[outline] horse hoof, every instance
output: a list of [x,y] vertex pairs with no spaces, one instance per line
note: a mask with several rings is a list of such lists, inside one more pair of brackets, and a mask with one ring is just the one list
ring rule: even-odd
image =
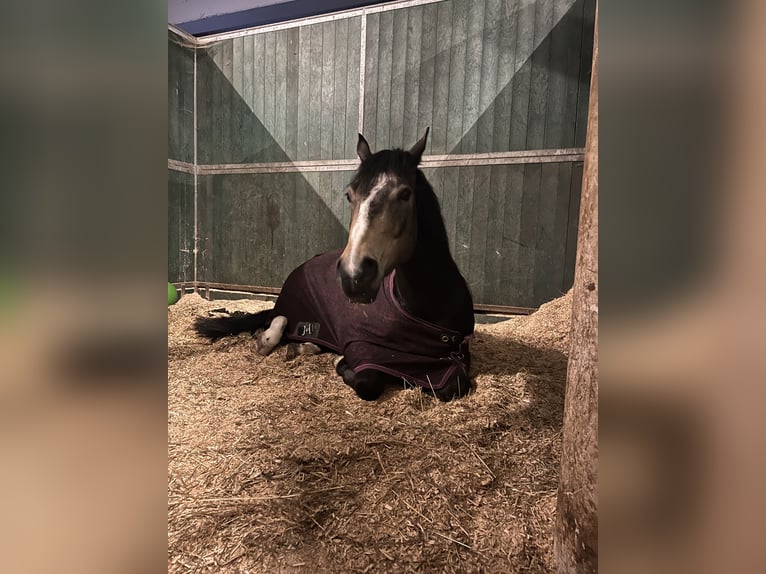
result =
[[366,378],[357,376],[357,379],[353,387],[360,399],[367,401],[375,401],[381,396],[384,390],[384,384],[382,381],[371,378]]
[[466,395],[471,391],[471,384],[469,379],[462,379],[459,377],[447,382],[443,388],[432,392],[441,402],[448,402]]

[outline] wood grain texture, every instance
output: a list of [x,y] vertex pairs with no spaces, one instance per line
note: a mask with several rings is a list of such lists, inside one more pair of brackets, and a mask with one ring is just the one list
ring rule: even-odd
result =
[[336,186],[343,176],[337,173],[303,173],[226,175],[200,176],[200,191],[206,208],[200,218],[200,229],[204,247],[202,280],[228,283],[273,286],[281,286],[288,272],[313,255],[340,247],[346,243],[347,231],[339,217],[344,215],[342,205],[332,199],[343,193]]
[[444,2],[437,5],[437,14],[436,39],[434,71],[434,90],[432,118],[432,129],[430,137],[431,143],[430,154],[445,154],[450,151],[447,146],[447,132],[449,105],[449,92],[451,59],[452,17],[453,7],[452,2]]
[[540,3],[523,5],[518,11],[517,18],[514,63],[515,72],[512,79],[511,94],[512,107],[511,108],[509,150],[527,149],[527,135],[530,100],[532,59],[529,54],[533,53],[536,9]]
[[359,120],[359,109],[360,87],[359,83],[361,59],[361,35],[362,17],[356,17],[349,20],[347,38],[348,59],[346,81],[346,103],[345,126],[345,152],[343,158],[348,159],[356,159],[356,148]]
[[193,162],[193,134],[194,126],[193,121],[194,71],[193,50],[179,46],[176,42],[169,39],[168,44],[168,158],[188,162]]
[[169,170],[168,175],[168,282],[189,282],[194,280],[194,259],[193,255],[194,243],[194,184],[192,175]]

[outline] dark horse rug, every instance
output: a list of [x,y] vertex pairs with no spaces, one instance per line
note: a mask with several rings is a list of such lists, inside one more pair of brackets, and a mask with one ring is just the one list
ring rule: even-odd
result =
[[453,373],[466,377],[470,365],[469,342],[471,334],[448,330],[410,315],[399,304],[393,292],[395,271],[385,278],[374,301],[368,304],[352,304],[341,290],[336,279],[336,264],[341,252],[336,251],[316,256],[293,271],[286,280],[273,311],[274,316],[287,316],[288,323],[283,337],[291,341],[313,343],[341,354],[355,373],[370,369],[400,377],[410,384],[433,390],[441,389]]

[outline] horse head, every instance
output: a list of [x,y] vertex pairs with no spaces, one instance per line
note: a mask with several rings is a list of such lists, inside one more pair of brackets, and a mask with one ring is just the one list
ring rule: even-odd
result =
[[346,191],[346,196],[351,205],[351,218],[348,242],[337,264],[337,276],[342,290],[352,302],[368,303],[374,300],[383,278],[399,265],[408,261],[414,253],[418,235],[416,200],[417,169],[427,142],[428,132],[427,128],[425,134],[410,150],[392,149],[372,153],[368,143],[360,133],[356,150],[361,163]]

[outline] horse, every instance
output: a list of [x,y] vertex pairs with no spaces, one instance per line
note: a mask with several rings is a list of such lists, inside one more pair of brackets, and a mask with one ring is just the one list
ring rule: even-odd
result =
[[344,192],[352,210],[348,240],[344,249],[314,256],[289,274],[272,309],[257,313],[241,313],[220,317],[198,317],[192,326],[198,334],[211,340],[247,331],[255,334],[258,352],[266,356],[278,345],[288,342],[288,358],[329,350],[343,356],[336,364],[336,373],[365,401],[377,400],[388,385],[418,387],[445,402],[469,393],[470,343],[474,329],[472,293],[452,257],[438,199],[419,166],[426,145],[429,129],[409,150],[387,149],[374,153],[360,132],[356,149],[360,164]]

